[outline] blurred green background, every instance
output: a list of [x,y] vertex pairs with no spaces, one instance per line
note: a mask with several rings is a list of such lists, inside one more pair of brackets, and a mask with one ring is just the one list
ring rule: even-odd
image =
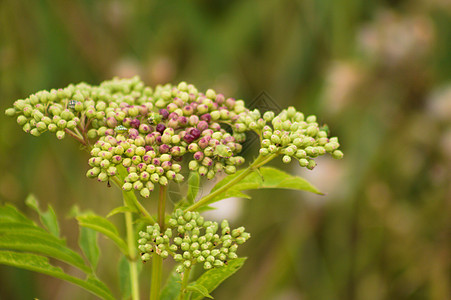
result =
[[[285,168],[308,179],[328,195],[320,196],[283,191],[252,192],[253,200],[221,202],[225,208],[214,213],[230,218],[233,226],[244,225],[253,236],[240,253],[249,258],[243,269],[214,292],[215,299],[451,299],[451,3],[447,0],[337,0],[259,1],[253,0],[205,1],[46,1],[2,0],[0,5],[0,107],[2,112],[16,100],[42,89],[56,88],[83,81],[94,84],[115,76],[129,77],[138,74],[149,85],[186,80],[204,90],[211,87],[228,96],[244,99],[249,105],[264,90],[278,108],[293,105],[307,114],[317,114],[321,122],[328,124],[332,134],[339,137],[345,156],[344,160],[320,159],[314,171],[303,170],[294,163]],[[51,134],[36,138],[24,133],[14,120],[0,113],[0,202],[13,202],[30,216],[36,217],[23,203],[27,194],[32,191],[44,205],[51,203],[59,214],[64,233],[70,245],[76,245],[78,230],[75,220],[65,217],[74,204],[104,215],[121,202],[119,193],[85,177],[88,155],[80,151],[75,141],[69,139],[59,142]],[[0,266],[0,299],[95,299],[77,287],[42,275]],[[116,254],[110,241],[100,239],[103,250],[99,275],[117,290]],[[149,282],[149,265],[143,267],[143,286]],[[256,152],[250,150],[245,153],[250,160]],[[111,218],[121,226],[122,219],[117,216]]]

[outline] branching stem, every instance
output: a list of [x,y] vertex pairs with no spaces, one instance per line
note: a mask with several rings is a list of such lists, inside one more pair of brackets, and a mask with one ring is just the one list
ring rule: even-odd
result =
[[275,158],[279,154],[272,154],[268,156],[259,155],[252,164],[239,175],[220,188],[216,190],[208,195],[204,197],[197,202],[185,209],[185,211],[194,211],[200,207],[206,204],[217,196],[221,194],[238,183],[250,174],[257,169],[270,161]]
[[[160,289],[162,276],[162,257],[158,255],[153,255],[152,262],[151,288],[150,295],[150,300],[159,300]],[[166,191],[167,187],[161,185],[159,190],[158,213],[158,223],[160,227],[160,232],[164,232],[165,228],[165,215]]]

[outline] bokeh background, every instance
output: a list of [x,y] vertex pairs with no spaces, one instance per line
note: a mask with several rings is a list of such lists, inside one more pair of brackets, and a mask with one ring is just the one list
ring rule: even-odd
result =
[[[284,167],[308,179],[328,195],[322,196],[290,191],[252,192],[253,200],[231,200],[221,204],[224,208],[213,213],[213,217],[227,216],[234,226],[245,225],[253,237],[242,249],[241,254],[250,257],[243,268],[213,293],[216,299],[439,299],[451,299],[451,3],[447,0],[337,0],[259,1],[255,0],[189,1],[48,1],[2,0],[0,5],[0,107],[2,112],[16,100],[42,89],[56,88],[82,81],[95,84],[115,76],[129,77],[139,74],[148,85],[186,80],[202,89],[213,88],[225,95],[243,99],[250,105],[264,90],[276,108],[293,105],[307,114],[317,114],[321,122],[328,124],[332,134],[339,137],[346,158],[338,162],[329,157],[319,160],[315,171],[302,170],[294,163]],[[0,113],[0,201],[14,203],[32,218],[36,216],[23,204],[27,194],[32,191],[40,200],[43,207],[49,202],[54,206],[69,244],[76,247],[78,229],[75,221],[67,216],[73,205],[104,215],[121,202],[119,193],[85,177],[88,157],[73,140],[58,141],[51,134],[36,138],[24,133],[15,121]],[[95,299],[77,287],[42,275],[0,266],[0,299]],[[99,275],[117,290],[117,256],[110,241],[99,239],[103,250]],[[149,280],[149,267],[143,267],[143,287]],[[257,151],[250,146],[245,154],[250,160]],[[116,216],[111,219],[121,226],[122,218]]]

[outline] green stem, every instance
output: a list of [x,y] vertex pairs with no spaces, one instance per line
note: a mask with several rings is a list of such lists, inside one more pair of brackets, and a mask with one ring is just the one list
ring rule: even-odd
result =
[[[130,192],[123,191],[123,194],[124,200],[127,199],[132,202],[142,215],[152,223],[152,224],[156,222],[155,220],[145,208],[137,199],[133,191],[128,191]],[[115,183],[118,188],[122,190],[122,185],[119,178],[115,176],[109,178]],[[128,206],[127,201],[123,203],[127,206]]]
[[[152,272],[151,283],[150,300],[158,300],[160,295],[161,280],[162,276],[162,257],[154,254],[152,260]],[[164,232],[165,226],[165,213],[166,191],[166,186],[160,186],[159,194],[158,209],[158,223],[160,227],[160,232]]]
[[268,156],[263,156],[259,155],[251,165],[240,174],[234,178],[226,184],[208,195],[204,197],[197,202],[185,209],[185,211],[194,211],[198,208],[206,204],[212,199],[221,194],[238,183],[250,174],[257,169],[270,161],[275,158],[279,154],[272,154]]
[[186,269],[182,276],[184,276],[183,277],[181,285],[181,291],[179,295],[179,300],[185,300],[186,290],[187,285],[188,285],[191,268],[187,268],[189,269]]
[[[137,259],[137,250],[135,244],[135,240],[133,224],[132,213],[130,212],[125,212],[125,221],[126,225],[127,241],[130,259],[129,260],[130,276],[130,280],[132,292],[132,300],[140,300],[139,294],[139,290],[138,271],[136,259]],[[125,199],[124,202],[125,205]]]
[[70,135],[74,138],[79,142],[85,146],[87,145],[87,144],[83,137],[79,132],[77,133],[74,132],[66,128],[67,129],[64,129],[65,132]]
[[166,186],[160,186],[159,193],[158,212],[158,223],[160,227],[160,232],[164,232],[165,228],[165,212],[166,192]]

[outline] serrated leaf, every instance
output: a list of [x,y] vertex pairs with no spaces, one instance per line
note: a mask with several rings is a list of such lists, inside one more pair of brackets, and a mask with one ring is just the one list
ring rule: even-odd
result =
[[83,252],[85,256],[88,260],[94,270],[96,269],[98,262],[100,253],[97,240],[98,233],[92,229],[84,227],[80,227],[79,245]]
[[64,241],[57,238],[45,231],[33,230],[29,231],[23,228],[21,231],[11,230],[13,231],[0,231],[0,248],[3,249],[23,251],[39,254],[54,258],[74,266],[82,270],[87,273],[91,272],[90,268],[85,265],[84,261],[79,254],[75,252],[66,246]]
[[138,211],[137,212],[136,208],[128,206],[119,206],[121,207],[116,207],[116,208],[110,211],[106,217],[107,218],[108,218],[119,213],[123,213],[128,212],[137,213]]
[[130,270],[129,263],[125,256],[121,256],[118,266],[119,283],[120,291],[121,291],[122,299],[127,299],[130,297],[131,293],[130,274]]
[[115,298],[104,284],[96,278],[92,276],[85,280],[66,274],[61,268],[51,265],[46,257],[28,253],[23,253],[0,250],[0,264],[11,266],[37,272],[61,279],[70,282],[79,286],[99,297],[103,299],[114,300]]
[[[251,198],[247,195],[240,191],[258,189],[286,189],[306,191],[322,195],[322,193],[310,183],[302,177],[292,175],[278,169],[270,167],[260,167],[258,173],[254,171],[233,186],[208,201],[205,205],[207,205],[221,200],[227,198],[236,197]],[[214,192],[245,172],[247,170],[242,170],[232,175],[228,176],[215,185],[215,186],[210,193]]]
[[189,285],[188,285],[186,289],[194,293],[191,295],[195,295],[195,293],[196,293],[200,294],[203,298],[206,297],[212,299],[214,298],[209,294],[209,293],[207,288],[201,284],[197,283],[193,283]]
[[11,222],[29,224],[34,224],[34,222],[26,217],[13,206],[8,204],[7,204],[3,206],[0,206],[0,222]]
[[[239,258],[231,260],[228,264],[222,267],[212,269],[202,274],[195,282],[195,284],[204,286],[207,290],[209,294],[210,293],[219,286],[222,282],[235,273],[242,267],[246,259],[247,258]],[[199,300],[205,297],[196,293],[195,295],[192,295],[191,300]]]
[[199,191],[200,187],[200,176],[198,172],[190,172],[189,178],[188,181],[188,189],[187,193],[186,200],[188,204],[193,204],[196,197]]
[[40,218],[40,220],[43,226],[52,234],[57,237],[59,237],[60,231],[59,232],[59,227],[56,215],[51,205],[48,205],[48,209],[45,212],[40,210],[39,205],[39,204],[36,198],[33,194],[29,194],[25,202],[28,206],[37,212]]
[[91,213],[91,214],[77,216],[76,218],[78,221],[80,226],[90,228],[103,234],[112,240],[119,248],[123,254],[128,255],[128,249],[126,244],[124,240],[120,237],[118,232],[115,226],[111,222],[104,218],[97,215]]
[[177,266],[175,266],[171,272],[171,273],[167,280],[165,285],[160,294],[160,300],[174,300],[178,299],[180,293],[181,287],[181,280],[182,282],[181,276],[176,270]]

